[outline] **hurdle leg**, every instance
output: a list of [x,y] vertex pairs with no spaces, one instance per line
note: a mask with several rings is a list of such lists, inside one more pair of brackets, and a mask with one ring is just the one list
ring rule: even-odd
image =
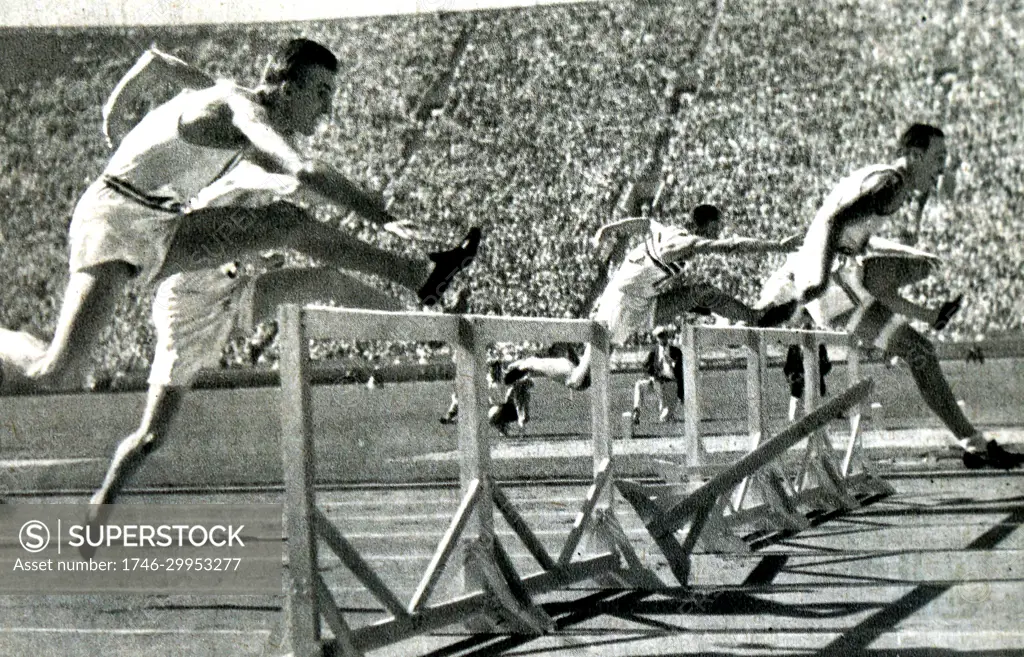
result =
[[727,494],[718,498],[710,510],[700,535],[700,541],[709,552],[727,554],[749,554],[751,550],[749,545],[733,532],[731,523],[726,513],[734,511],[731,506],[733,495]]
[[776,526],[771,529],[780,528],[785,531],[799,531],[809,527],[809,521],[799,510],[796,503],[796,492],[792,489],[786,476],[777,462],[765,468],[755,476],[763,499],[766,515],[770,517]]
[[[747,335],[747,363],[748,431],[750,450],[756,449],[761,443],[764,433],[764,424],[767,418],[764,397],[762,393],[764,385],[767,379],[765,358],[767,345],[764,333],[759,331],[749,331]],[[749,481],[745,480],[737,487],[732,504],[734,510],[740,510],[747,492]]]
[[[490,475],[491,463],[486,414],[487,395],[484,378],[486,370],[486,345],[478,343],[474,320],[461,316],[458,320],[457,340],[454,345],[456,369],[456,393],[460,401],[460,416],[458,426],[458,442],[460,462],[460,485],[462,497],[466,498],[472,488],[480,487],[464,530],[465,542],[480,540],[492,545],[494,536],[493,500]],[[466,564],[462,572],[463,592],[467,593],[486,586],[486,575],[465,561],[467,556],[464,552],[455,559]],[[457,546],[456,551],[463,551],[463,546]],[[472,561],[479,566],[479,557]]]
[[[836,458],[835,451],[830,442],[826,424],[809,436],[807,448],[807,468],[804,472],[804,487],[806,490],[810,478],[815,479],[816,498],[830,510],[856,508],[860,504],[849,490],[841,473],[841,467]],[[819,342],[814,333],[808,332],[802,336],[801,345],[804,352],[805,383],[804,390],[806,411],[811,412],[820,405],[820,383]]]
[[279,309],[282,430],[281,437],[285,487],[285,525],[288,552],[287,611],[289,622],[288,633],[294,657],[321,657],[320,612],[315,584],[317,564],[317,547],[312,525],[312,512],[315,503],[313,487],[315,481],[310,394],[308,372],[309,352],[301,307],[287,304]]
[[[591,372],[593,383],[591,395],[591,408],[594,486],[589,496],[594,496],[593,507],[589,513],[581,513],[582,518],[589,516],[589,528],[581,554],[591,555],[609,552],[619,555],[625,565],[598,578],[598,583],[608,586],[617,584],[648,589],[660,588],[664,585],[655,574],[644,566],[626,537],[615,515],[614,458],[610,422],[610,350],[608,329],[602,324],[594,322],[591,343]],[[572,539],[571,535],[565,547],[569,547]],[[628,429],[632,431],[631,415]],[[567,556],[564,549],[560,557]]]
[[685,326],[682,332],[681,349],[683,357],[684,405],[684,428],[688,446],[688,466],[699,466],[707,463],[707,453],[700,432],[700,401],[698,384],[700,364],[698,354],[695,326]]
[[597,582],[607,588],[634,588],[644,590],[656,590],[665,586],[657,575],[643,564],[614,514],[602,512],[599,508],[595,513],[593,524],[593,532],[603,544],[612,544],[626,566],[598,577]]
[[[859,404],[851,408],[849,415],[850,439],[843,459],[841,471],[844,477],[849,475],[855,454],[862,446],[861,436],[862,422],[865,407],[870,408],[870,405]],[[847,345],[847,358],[848,380],[853,380],[860,375],[860,353],[852,335]]]
[[[861,499],[881,498],[895,495],[895,489],[875,472],[863,455],[863,430],[865,421],[872,422],[877,421],[871,403],[862,403],[851,409],[849,420],[850,432],[841,467],[841,473]],[[848,374],[851,379],[860,375],[860,353],[851,338],[848,355]],[[859,471],[853,471],[859,465]]]
[[672,532],[666,533],[650,531],[650,523],[656,520],[664,510],[653,500],[647,488],[634,482],[623,480],[617,480],[616,486],[622,496],[634,509],[640,518],[648,528],[649,533],[665,557],[672,573],[679,584],[684,586],[688,583],[691,566],[691,554],[683,548]]
[[[691,554],[714,511],[722,506],[730,493],[740,482],[781,458],[793,445],[824,426],[837,412],[841,412],[870,393],[872,382],[868,380],[859,383],[782,431],[689,495],[660,495],[648,488],[633,482],[619,481],[617,485],[624,498],[631,503],[651,536],[662,550],[677,580],[684,585],[689,574]],[[684,534],[682,542],[677,541],[675,536],[678,531]]]
[[[607,471],[608,480],[614,479],[613,458],[613,450],[610,402],[610,353],[609,334],[607,328],[602,324],[595,322],[592,329],[591,350],[591,375],[592,379],[591,402],[591,422],[593,459],[592,464],[594,480],[598,478],[601,473]],[[600,495],[596,507],[610,513],[614,505],[613,487],[607,485]]]
[[593,322],[590,341],[591,365],[590,373],[592,382],[590,394],[593,470],[593,483],[590,488],[557,560],[560,565],[568,564],[575,556],[592,556],[616,551],[617,546],[605,533],[595,531],[593,520],[597,515],[610,518],[614,517],[614,494],[613,453],[610,414],[610,347],[608,330],[602,323]]

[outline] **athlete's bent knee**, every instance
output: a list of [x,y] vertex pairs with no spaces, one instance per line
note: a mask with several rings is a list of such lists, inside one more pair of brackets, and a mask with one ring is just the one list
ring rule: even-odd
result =
[[908,326],[904,326],[894,335],[887,346],[886,350],[889,354],[900,357],[913,369],[921,369],[938,364],[938,360],[934,345],[922,335]]

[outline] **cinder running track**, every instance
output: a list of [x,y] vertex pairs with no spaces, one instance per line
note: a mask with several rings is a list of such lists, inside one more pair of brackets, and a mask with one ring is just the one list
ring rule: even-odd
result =
[[[1024,474],[919,471],[888,475],[899,495],[811,529],[747,558],[723,558],[708,554],[696,556],[692,585],[651,595],[580,588],[571,594],[592,599],[585,613],[566,613],[555,598],[546,607],[557,620],[557,631],[541,638],[472,636],[457,626],[372,653],[382,655],[530,655],[534,656],[769,655],[1007,655],[1024,653]],[[0,598],[0,656],[112,657],[261,655],[262,644],[280,614],[280,597],[9,596]],[[456,506],[459,491],[448,487],[389,488],[321,491],[318,503],[402,599],[408,600]],[[505,487],[550,551],[556,552],[583,496],[585,487],[562,484]],[[381,617],[374,602],[336,562],[321,556],[321,567],[340,604],[351,610],[350,623],[357,626]],[[278,492],[213,494],[142,494],[127,497],[126,503],[235,503],[280,501]],[[617,506],[617,514],[643,559],[669,582],[669,571],[626,504]],[[499,533],[523,573],[538,569],[502,524]],[[81,502],[78,498],[54,497],[12,500],[16,502]]]

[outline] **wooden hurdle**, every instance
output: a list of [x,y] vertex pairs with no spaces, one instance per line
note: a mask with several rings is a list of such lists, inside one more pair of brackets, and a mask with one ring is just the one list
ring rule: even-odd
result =
[[[813,425],[798,423],[794,426],[808,429],[794,445],[806,438],[806,448],[795,464],[787,462],[785,449],[761,465],[730,489],[730,497],[720,497],[701,530],[693,534],[712,552],[747,552],[774,536],[785,535],[807,527],[813,518],[849,510],[892,494],[894,490],[874,473],[862,455],[862,435],[866,405],[859,397],[838,412],[846,412],[850,427],[841,459],[837,456],[827,432],[828,417]],[[744,346],[747,357],[747,430],[750,454],[762,447],[767,417],[764,389],[767,369],[767,346],[775,340],[784,344],[799,343],[805,352],[805,411],[819,419],[826,416],[816,412],[820,407],[818,345],[823,344],[846,349],[849,384],[855,389],[860,379],[859,352],[848,333],[731,327],[686,327],[683,333],[685,430],[688,441],[688,464],[659,460],[655,464],[675,494],[690,481],[719,473],[723,468],[708,465],[707,451],[700,430],[699,356],[703,349]],[[640,499],[635,488],[623,494],[636,506]],[[753,529],[741,537],[735,532],[747,524]]]
[[[671,479],[690,474],[713,471],[708,465],[708,452],[700,427],[701,419],[699,373],[700,354],[707,349],[736,347],[742,345],[746,354],[748,411],[747,416],[747,432],[750,450],[756,448],[762,440],[768,420],[764,387],[767,376],[768,345],[774,342],[785,344],[799,343],[807,354],[817,354],[818,345],[841,348],[847,352],[847,379],[850,386],[860,380],[860,352],[850,335],[844,332],[690,326],[683,329],[681,348],[684,354],[684,407],[685,411],[684,434],[688,442],[686,465],[662,461],[660,470]],[[848,485],[864,486],[877,493],[884,489],[875,490],[869,467],[862,455],[862,435],[865,422],[870,413],[870,405],[857,404],[848,415],[850,430],[844,447],[842,461],[834,459],[830,450],[823,448],[829,443],[824,427],[813,436],[814,446],[822,447],[820,456],[809,460],[804,471],[797,478],[805,482],[822,468],[834,470],[845,479]],[[818,386],[807,385],[804,398],[804,410],[809,413],[822,403]],[[805,381],[816,381],[820,378],[818,358],[805,358]]]
[[[534,597],[589,579],[608,587],[657,588],[662,582],[642,565],[613,514],[614,479],[609,411],[609,349],[605,326],[585,320],[556,320],[362,311],[288,305],[280,308],[282,451],[284,463],[287,551],[286,600],[283,630],[270,640],[271,653],[310,657],[328,654],[350,657],[461,621],[491,631],[537,634],[550,630],[552,623]],[[456,348],[456,390],[460,400],[459,443],[462,500],[410,601],[403,604],[316,505],[314,452],[311,434],[309,339],[448,341]],[[542,342],[570,341],[590,343],[593,352],[591,403],[594,480],[557,557],[549,554],[492,475],[486,413],[486,346],[492,342],[525,341]],[[319,542],[330,548],[381,604],[388,617],[365,627],[351,628],[318,571]],[[526,576],[519,575],[494,529],[494,510],[502,514],[541,569]],[[461,569],[463,595],[444,602],[430,602],[445,567],[453,562]],[[320,620],[325,620],[334,638],[325,641]]]
[[[723,520],[722,510],[729,507],[735,490],[743,483],[759,473],[770,471],[775,463],[793,446],[826,425],[828,421],[862,401],[871,390],[872,382],[868,379],[853,386],[832,400],[816,409],[769,440],[765,441],[725,470],[691,493],[673,494],[664,488],[646,487],[633,482],[622,480],[616,482],[621,494],[632,504],[654,540],[667,558],[669,566],[679,583],[685,585],[689,577],[691,556],[699,540],[711,543],[712,547],[737,539]],[[681,541],[676,537],[677,532],[685,533]]]

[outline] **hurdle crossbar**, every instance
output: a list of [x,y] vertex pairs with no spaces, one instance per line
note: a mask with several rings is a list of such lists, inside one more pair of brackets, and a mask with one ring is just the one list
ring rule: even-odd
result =
[[[881,499],[894,493],[894,489],[877,475],[863,455],[863,430],[872,405],[859,400],[846,411],[849,428],[841,454],[837,455],[825,424],[809,434],[794,473],[790,462],[780,460],[740,483],[735,490],[730,504],[710,520],[722,536],[743,525],[755,525],[756,531],[745,538],[750,545],[763,545],[769,536],[784,536],[808,526],[812,518],[829,517]],[[735,345],[743,334],[747,332],[748,378],[748,425],[750,450],[756,449],[761,442],[766,419],[763,389],[767,358],[766,346],[770,344],[799,345],[804,355],[804,382],[803,413],[810,413],[821,405],[819,354],[820,344],[845,350],[847,379],[851,386],[859,382],[861,353],[857,341],[846,332],[737,328],[725,329],[701,327],[692,338],[696,344]],[[719,470],[705,466],[682,466],[661,462],[660,469],[668,480],[681,482],[693,476]],[[702,438],[695,433],[689,436],[698,446],[690,451],[701,455]],[[728,546],[740,550],[743,543],[729,539],[717,547]],[[749,501],[752,490],[757,502]]]
[[873,384],[869,379],[855,385],[824,405],[817,408],[773,437],[742,457],[726,470],[709,481],[692,494],[665,509],[661,517],[650,526],[650,531],[662,534],[675,530],[687,516],[701,508],[708,508],[712,502],[732,489],[769,463],[776,460],[790,448],[826,425],[829,421],[865,398],[870,392]]

